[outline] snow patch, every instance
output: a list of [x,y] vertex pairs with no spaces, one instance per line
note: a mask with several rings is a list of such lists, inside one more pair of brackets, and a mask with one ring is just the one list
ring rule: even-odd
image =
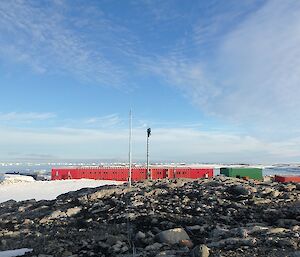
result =
[[55,199],[58,195],[72,191],[75,191],[84,188],[90,188],[102,186],[107,185],[112,185],[121,184],[124,182],[120,182],[108,180],[77,179],[79,180],[66,180],[44,181],[36,181],[26,182],[22,181],[18,183],[0,183],[0,203],[5,201],[12,200],[21,201],[30,199],[43,200],[50,200]]
[[36,180],[33,177],[24,175],[12,174],[5,174],[1,176],[0,181],[1,184],[10,184],[24,182],[32,182]]

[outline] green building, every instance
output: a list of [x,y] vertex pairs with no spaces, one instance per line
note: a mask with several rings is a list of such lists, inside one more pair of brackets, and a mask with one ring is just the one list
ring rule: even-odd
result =
[[251,179],[262,180],[263,180],[262,169],[260,168],[220,168],[220,174],[222,174],[229,177],[239,177],[237,178],[247,177]]

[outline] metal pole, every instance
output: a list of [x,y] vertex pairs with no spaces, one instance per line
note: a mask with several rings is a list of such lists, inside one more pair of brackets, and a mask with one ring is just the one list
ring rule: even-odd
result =
[[131,187],[132,181],[132,157],[131,152],[132,130],[132,112],[130,108],[129,117],[129,187]]
[[147,155],[146,153],[147,161],[147,177],[148,179],[152,179],[149,167],[149,138],[151,134],[151,130],[149,127],[147,130]]
[[147,152],[146,156],[147,160],[147,178],[150,179],[149,163],[149,138],[147,135]]

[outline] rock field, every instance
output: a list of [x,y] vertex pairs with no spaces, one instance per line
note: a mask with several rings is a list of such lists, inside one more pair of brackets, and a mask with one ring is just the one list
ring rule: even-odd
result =
[[181,256],[200,257],[236,257],[241,256],[300,257],[300,184],[279,184],[275,182],[265,182],[245,181],[237,179],[221,177],[211,179],[197,180],[185,180],[181,179],[173,180],[147,181],[135,183],[130,189],[126,185],[112,186],[105,186],[91,189],[85,189],[61,195],[54,200],[48,201],[44,200],[40,201],[31,200],[18,202],[12,200],[0,204],[0,251],[21,248],[32,248],[34,251],[24,256],[48,257],[85,256],[112,256],[127,257],[131,256],[140,257],[144,256],[163,257]]

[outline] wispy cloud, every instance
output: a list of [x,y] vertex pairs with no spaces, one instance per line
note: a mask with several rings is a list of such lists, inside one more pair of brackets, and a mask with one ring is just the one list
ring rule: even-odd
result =
[[[104,12],[101,8],[103,4],[96,5],[92,2],[51,1],[47,3],[47,9],[38,1],[11,0],[13,1],[0,1],[0,56],[2,60],[24,64],[40,74],[66,74],[82,80],[105,86],[130,88],[134,82],[135,76],[145,76],[139,81],[142,86],[161,80],[178,90],[205,115],[209,115],[244,125],[252,136],[247,136],[236,133],[205,132],[194,126],[189,128],[175,124],[169,125],[156,123],[157,137],[153,138],[153,148],[157,157],[197,158],[223,160],[226,152],[233,160],[242,160],[247,155],[258,160],[264,156],[268,159],[282,158],[291,159],[298,157],[299,130],[293,129],[299,127],[300,91],[300,2],[296,0],[282,1],[229,1],[225,4],[220,1],[208,1],[191,7],[180,3],[175,9],[171,8],[173,1],[165,1],[162,5],[157,1],[130,1],[136,8],[125,14],[118,12]],[[7,149],[19,148],[15,140],[19,140],[25,150],[25,143],[42,150],[42,143],[49,146],[50,154],[56,153],[58,148],[62,156],[66,151],[74,155],[82,153],[98,155],[117,155],[127,151],[127,132],[117,113],[102,117],[91,117],[56,121],[49,130],[14,129],[2,131],[5,136],[1,139]],[[42,121],[53,118],[53,113],[12,113],[0,113],[0,120],[7,124],[16,121]],[[144,127],[136,129],[136,139],[141,146],[144,141]],[[286,142],[277,139],[279,133],[285,133]],[[273,144],[265,138],[271,134],[275,137]],[[258,127],[261,133],[251,133],[254,127]],[[143,146],[137,151],[141,157],[144,150]],[[127,17],[135,13],[140,19]],[[118,131],[110,129],[113,127],[123,128]],[[147,81],[148,75],[153,76],[152,81]],[[261,139],[260,134],[264,136],[265,140]],[[146,12],[142,11],[146,5]]]
[[[0,142],[1,146],[0,153],[1,158],[22,158],[26,156],[51,156],[57,158],[113,158],[126,159],[128,148],[128,127],[118,114],[111,114],[99,117],[85,118],[79,118],[71,121],[62,119],[53,113],[22,113],[13,112],[9,113],[0,113],[0,121],[7,126],[0,127]],[[288,140],[276,140],[272,141],[264,140],[258,137],[231,131],[204,130],[200,124],[184,123],[184,124],[160,122],[151,121],[153,132],[151,138],[151,160],[215,162],[246,162],[259,163],[287,161],[296,161],[300,156],[300,137],[294,137]],[[145,156],[145,126],[134,126],[133,133],[133,151],[135,159],[143,160]],[[24,128],[24,124],[40,121],[49,125],[35,128],[30,127]],[[136,119],[135,123],[144,122]],[[57,124],[66,124],[58,127]]]
[[226,83],[223,83],[223,88],[224,101],[216,103],[216,108],[221,114],[233,116],[235,118],[245,120],[258,120],[259,118],[272,122],[293,121],[300,107],[300,87],[299,89],[300,75],[299,71],[300,63],[300,48],[298,47],[300,43],[300,5],[299,1],[268,1],[264,6],[239,25],[235,30],[228,34],[220,49],[219,56],[219,60],[220,70]]
[[[188,41],[186,47],[170,50],[168,54],[159,56],[145,68],[159,76],[170,84],[182,90],[189,100],[207,114],[231,121],[243,124],[249,127],[253,124],[260,129],[278,131],[282,130],[282,124],[290,123],[296,126],[300,125],[298,117],[300,106],[300,74],[299,70],[300,64],[300,29],[300,1],[268,1],[255,7],[251,5],[242,12],[238,9],[231,13],[234,18],[227,19],[228,14],[220,15],[215,13],[217,20],[209,19],[207,23],[201,25],[201,19],[195,26],[193,34],[194,41]],[[198,52],[194,51],[194,56],[189,56],[185,49],[189,46],[198,48]],[[204,58],[203,50],[208,55]]]
[[[198,129],[184,128],[155,128],[152,135],[150,148],[152,160],[187,161],[210,162],[242,162],[261,163],[287,161],[296,162],[299,158],[300,146],[300,138],[293,138],[292,140],[268,142],[255,137],[247,136],[229,132],[224,133],[218,132],[202,131]],[[128,129],[113,130],[105,129],[90,129],[66,128],[38,129],[0,129],[1,137],[0,142],[3,147],[0,150],[2,158],[9,157],[11,152],[17,148],[20,155],[32,154],[39,154],[53,156],[60,158],[116,158],[127,159],[128,143]],[[144,129],[133,129],[133,155],[135,159],[145,160],[145,133]]]
[[84,124],[96,126],[102,127],[103,128],[115,126],[121,123],[122,120],[121,119],[118,114],[111,114],[109,115],[108,115],[100,117],[94,117],[88,118],[84,120]]
[[193,33],[191,34],[191,38],[194,44],[199,47],[203,49],[204,48],[208,51],[214,52],[214,51],[222,41],[224,36],[229,32],[236,28],[237,25],[242,21],[248,18],[248,16],[259,9],[262,5],[262,1],[258,0],[246,0],[244,1],[227,1],[225,4],[219,1],[212,1],[206,4],[206,7],[204,11],[204,15],[201,15],[193,28]]
[[26,122],[39,121],[51,119],[56,117],[56,114],[52,113],[42,113],[30,112],[26,113],[14,112],[11,112],[7,113],[0,113],[0,121],[9,122]]
[[205,107],[209,103],[213,97],[217,96],[220,92],[220,90],[207,75],[204,63],[200,62],[187,61],[185,58],[164,57],[158,58],[147,66],[146,64],[144,68],[160,76],[165,80],[171,85],[175,86],[181,90],[193,103],[199,106]]
[[[134,39],[130,32],[126,28],[111,22],[106,18],[101,10],[96,6],[81,4],[72,4],[71,2],[63,1],[52,2],[45,8],[41,2],[30,1],[1,1],[0,6],[0,32],[2,36],[0,40],[0,49],[1,57],[12,62],[22,63],[28,65],[35,71],[39,73],[54,73],[71,74],[81,80],[88,82],[93,82],[103,86],[118,87],[122,86],[128,75],[124,68],[116,62],[111,60],[112,55],[125,55],[133,51],[133,47],[131,43]],[[75,13],[67,13],[70,9]]]

